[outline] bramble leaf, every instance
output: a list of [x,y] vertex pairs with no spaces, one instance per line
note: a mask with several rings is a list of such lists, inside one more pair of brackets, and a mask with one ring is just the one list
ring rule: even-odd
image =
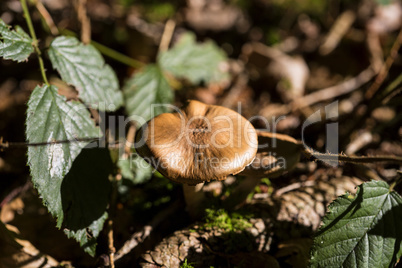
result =
[[0,57],[20,62],[27,60],[30,55],[34,50],[32,45],[33,41],[29,35],[21,28],[18,26],[15,27],[15,30],[11,30],[9,25],[5,24],[3,20],[0,19]]
[[63,80],[68,83],[76,87],[79,93],[79,97],[86,103],[93,107],[103,111],[115,111],[121,106],[123,101],[116,75],[109,65],[105,64],[104,60],[99,52],[91,45],[85,45],[81,43],[74,37],[61,36],[53,40],[49,49],[49,56],[54,68],[58,70]]
[[228,76],[227,70],[225,70],[225,66],[226,56],[222,50],[211,41],[200,44],[196,43],[195,36],[189,33],[182,36],[178,43],[171,49],[161,54],[158,58],[158,62],[163,70],[166,71],[179,78],[183,78],[187,79],[194,84],[197,84],[203,81],[207,83],[220,81],[226,79]]
[[[58,94],[56,86],[37,86],[34,90],[28,103],[26,134],[28,143],[39,143],[57,141],[70,141],[45,145],[28,147],[28,163],[30,167],[33,184],[38,191],[45,205],[53,216],[57,218],[57,225],[59,229],[63,224],[68,228],[76,231],[87,228],[92,232],[92,236],[95,237],[96,232],[90,227],[94,222],[103,217],[107,202],[108,190],[107,183],[103,183],[98,176],[96,182],[86,173],[90,172],[94,177],[97,170],[105,171],[106,165],[99,162],[90,164],[84,168],[80,162],[82,150],[90,142],[79,142],[74,139],[95,138],[100,136],[100,131],[91,119],[90,114],[82,103],[74,101],[66,102],[66,98]],[[82,171],[74,172],[73,166],[81,166]],[[79,217],[81,222],[77,225],[75,217]],[[85,200],[86,206],[81,205]],[[82,181],[74,184],[78,180]]]
[[153,117],[161,113],[167,112],[170,109],[164,104],[169,104],[173,102],[174,95],[172,90],[159,67],[155,65],[147,65],[141,72],[137,73],[126,82],[123,90],[126,104],[125,105],[128,115],[138,122],[141,125]]
[[402,197],[394,191],[390,192],[388,184],[381,181],[372,181],[361,185],[354,199],[347,194],[336,199],[329,207],[329,213],[324,217],[322,226],[315,236],[314,243],[311,253],[311,258],[310,267],[392,267],[402,254]]
[[109,176],[113,171],[113,165],[108,148],[91,148],[93,149],[84,148],[79,155],[74,161],[69,173],[64,178],[60,189],[64,216],[63,226],[67,229],[64,230],[68,237],[74,237],[88,254],[94,256],[96,251],[96,239],[103,227],[103,225],[108,216],[107,209],[111,188],[111,184],[109,180]]

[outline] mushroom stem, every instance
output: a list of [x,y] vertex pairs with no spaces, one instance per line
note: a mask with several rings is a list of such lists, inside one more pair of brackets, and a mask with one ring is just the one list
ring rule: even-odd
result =
[[226,200],[224,204],[225,209],[226,209],[230,210],[234,208],[238,205],[242,203],[246,200],[248,195],[254,190],[256,186],[260,183],[261,177],[253,176],[246,176],[244,180],[240,182],[241,183],[237,186]]
[[201,205],[203,202],[205,198],[205,194],[202,190],[204,183],[200,183],[195,185],[191,185],[183,184],[183,191],[186,204],[186,209],[191,218],[195,219],[196,218],[201,215],[202,211],[202,207]]

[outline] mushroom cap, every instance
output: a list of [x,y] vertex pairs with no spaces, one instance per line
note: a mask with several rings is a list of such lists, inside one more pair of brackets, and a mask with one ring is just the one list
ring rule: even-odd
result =
[[160,114],[146,123],[137,131],[135,144],[136,152],[167,178],[173,181],[193,185],[207,181],[226,179],[228,175],[239,173],[252,162],[256,155],[258,144],[257,134],[252,124],[238,113],[230,109],[224,107],[206,104],[192,100],[178,112]]

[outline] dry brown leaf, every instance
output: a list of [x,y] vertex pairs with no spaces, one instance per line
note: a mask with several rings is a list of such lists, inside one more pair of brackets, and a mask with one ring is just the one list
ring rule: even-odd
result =
[[259,131],[257,131],[259,147],[255,160],[240,173],[239,175],[262,178],[263,177],[275,178],[292,169],[299,161],[302,150],[301,142],[289,136],[282,134]]
[[14,218],[15,213],[20,213],[22,212],[24,208],[24,204],[21,198],[19,197],[18,197],[3,206],[0,211],[0,220],[1,222],[6,223],[11,222]]
[[54,267],[60,264],[53,258],[47,255],[42,254],[39,250],[34,247],[30,242],[19,237],[19,232],[17,228],[11,225],[0,223],[0,248],[2,249],[0,252],[0,267],[19,267],[23,268],[38,267]]

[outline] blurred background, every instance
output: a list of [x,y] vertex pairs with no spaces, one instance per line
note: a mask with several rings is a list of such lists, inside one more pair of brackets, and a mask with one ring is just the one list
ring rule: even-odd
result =
[[[397,80],[402,70],[402,57],[398,54],[401,43],[402,5],[400,1],[384,0],[296,0],[189,0],[185,1],[87,0],[87,12],[91,22],[91,37],[117,75],[121,85],[140,68],[129,66],[111,54],[110,49],[143,63],[155,62],[167,21],[173,26],[170,45],[174,45],[182,34],[189,31],[194,33],[199,42],[212,40],[225,52],[230,76],[222,82],[194,85],[185,81],[171,81],[175,94],[174,104],[180,106],[189,98],[234,109],[241,103],[241,112],[247,119],[257,115],[272,123],[280,116],[285,116],[276,126],[276,131],[301,140],[302,123],[316,111],[335,101],[339,101],[339,151],[351,155],[402,155],[402,99],[400,82],[393,88],[387,87]],[[253,216],[245,218],[255,226],[262,219],[264,226],[259,229],[250,248],[231,249],[228,253],[218,240],[209,244],[211,248],[192,260],[201,267],[214,264],[218,267],[240,267],[258,260],[273,267],[303,267],[307,264],[311,233],[318,227],[325,205],[337,196],[366,180],[379,178],[389,182],[395,178],[400,167],[394,164],[373,164],[368,167],[358,167],[347,164],[335,169],[303,158],[296,168],[277,179],[263,179],[249,197],[249,206],[255,200],[264,200],[266,208],[262,204],[252,206]],[[190,240],[192,224],[196,221],[186,214],[182,187],[156,174],[146,176],[140,181],[125,180],[119,185],[116,217],[115,246],[118,250],[136,232],[141,237],[143,228],[151,223],[154,228],[121,262],[119,267],[130,267],[145,263],[160,266],[166,263],[153,255],[142,255],[149,250],[164,250],[162,239],[176,237],[172,244],[180,246],[179,240]],[[0,150],[0,220],[18,228],[20,236],[40,252],[53,258],[56,263],[81,267],[89,267],[106,263],[107,247],[106,234],[100,235],[97,258],[91,258],[83,252],[75,241],[67,239],[43,206],[29,180],[29,169],[26,164],[26,147]],[[36,56],[32,55],[27,62],[21,63],[0,59],[0,136],[5,142],[25,142],[25,125],[26,105],[31,92],[41,80]],[[77,13],[77,1],[63,0],[31,0],[30,10],[41,48],[44,52],[56,35],[80,35],[81,25]],[[19,0],[1,0],[0,5],[0,18],[9,25],[19,25],[28,32]],[[212,198],[211,206],[217,207],[243,179],[233,177],[226,183],[209,183],[205,189]],[[325,153],[327,122],[323,121],[305,129],[305,141],[307,145]],[[76,91],[61,81],[44,53],[45,64],[51,83],[57,85],[67,98],[76,98]],[[264,120],[258,119],[252,122],[256,128],[266,128]],[[10,261],[11,253],[5,252],[0,258]],[[110,115],[125,115],[124,108]],[[287,224],[278,227],[275,222],[279,219]],[[243,256],[240,260],[232,257],[235,252]],[[302,197],[301,192],[308,192],[311,197]],[[178,258],[181,265],[185,259]]]

